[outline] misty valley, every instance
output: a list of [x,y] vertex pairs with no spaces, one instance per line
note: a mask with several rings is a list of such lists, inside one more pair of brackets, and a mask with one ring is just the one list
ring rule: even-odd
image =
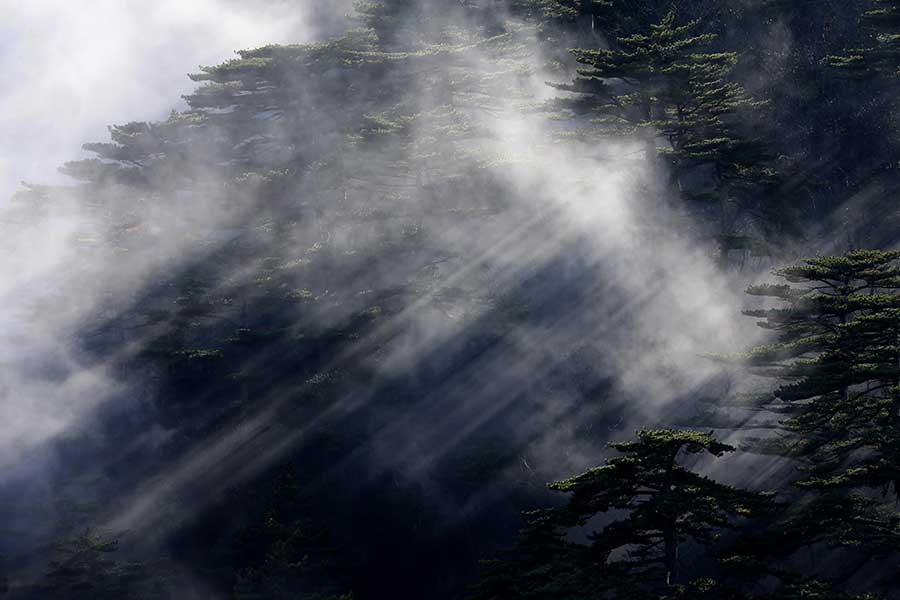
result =
[[[900,600],[900,184],[900,0],[360,0],[315,7],[316,41],[252,46],[190,73],[192,89],[165,118],[117,123],[43,180],[26,181],[0,203],[0,463],[0,600],[355,600]],[[309,10],[310,1],[244,0],[248,9]]]

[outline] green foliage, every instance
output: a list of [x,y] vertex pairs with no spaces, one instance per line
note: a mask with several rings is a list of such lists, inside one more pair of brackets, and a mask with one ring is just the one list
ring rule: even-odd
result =
[[[748,136],[738,127],[738,117],[747,118],[765,103],[751,98],[740,84],[729,79],[739,58],[736,52],[709,51],[709,46],[718,37],[712,33],[699,33],[703,21],[697,20],[678,25],[674,8],[645,32],[618,37],[609,49],[579,48],[570,51],[581,66],[573,83],[550,85],[575,96],[552,101],[550,106],[574,117],[590,117],[594,126],[585,135],[634,136],[644,140],[645,154],[652,165],[660,156],[668,163],[684,198],[722,205],[722,235],[734,237],[734,225],[737,215],[747,211],[765,221],[780,223],[787,217],[769,195],[780,180],[777,162],[763,141]],[[698,169],[709,174],[713,185],[698,186],[689,182]]]
[[[367,0],[356,3],[361,26],[322,43],[262,46],[190,76],[200,86],[185,98],[190,109],[157,123],[130,123],[110,128],[110,141],[83,146],[96,157],[65,164],[62,171],[82,183],[69,193],[93,221],[82,246],[118,257],[147,256],[164,266],[147,276],[144,298],[116,298],[91,340],[104,349],[104,368],[145,372],[156,390],[154,409],[176,452],[240,427],[261,405],[269,421],[259,432],[260,445],[287,431],[278,452],[292,452],[296,433],[335,426],[320,415],[341,414],[339,433],[356,448],[360,429],[382,430],[394,414],[373,367],[399,347],[397,318],[427,306],[459,312],[497,281],[470,276],[486,259],[480,255],[451,255],[433,240],[485,221],[503,207],[503,192],[490,173],[515,159],[488,153],[494,131],[482,125],[484,116],[521,116],[517,104],[530,102],[533,27],[506,20],[507,7],[534,25],[549,57],[563,54],[570,39],[579,46],[555,66],[571,83],[553,86],[567,95],[549,104],[573,119],[560,130],[589,141],[639,137],[651,168],[665,161],[680,198],[721,205],[720,248],[771,257],[774,246],[736,223],[738,212],[776,221],[783,215],[772,192],[781,182],[775,151],[747,131],[763,105],[743,88],[732,22],[715,19],[754,3],[679,2],[680,14],[707,15],[681,24],[667,1],[515,0],[508,4],[469,1]],[[810,260],[775,272],[785,283],[755,286],[747,292],[782,305],[748,312],[778,339],[740,357],[759,372],[785,380],[768,410],[787,416],[787,437],[770,443],[770,451],[804,460],[802,510],[782,519],[777,539],[730,546],[748,520],[771,514],[773,497],[720,484],[683,466],[685,456],[717,457],[734,450],[710,434],[666,429],[641,431],[637,440],[610,445],[622,454],[585,473],[549,485],[569,498],[564,507],[534,512],[510,560],[493,562],[478,592],[481,598],[585,599],[745,599],[848,598],[826,582],[806,579],[770,564],[811,545],[860,549],[887,556],[897,547],[897,517],[871,498],[844,490],[900,488],[897,383],[900,330],[898,253],[865,251]],[[211,569],[236,598],[347,598],[322,528],[310,520],[296,481],[285,475],[254,486],[226,559],[213,556]],[[164,582],[149,566],[112,559],[115,544],[86,534],[63,548],[36,597],[159,597]],[[878,33],[874,47],[831,62],[850,72],[896,73],[897,8],[883,0],[863,20]],[[452,462],[466,494],[491,482],[516,449]],[[489,342],[533,311],[528,293],[514,304],[489,292],[497,307],[478,334]],[[64,194],[56,189],[30,185],[20,198],[22,224],[45,217]],[[335,389],[356,384],[378,396],[371,402],[334,403]],[[685,576],[680,551],[689,549],[710,563],[699,578]],[[779,577],[783,590],[765,594],[752,586],[765,576]],[[178,269],[166,269],[165,253],[179,256]],[[224,214],[208,223],[207,205]],[[224,229],[238,230],[232,239],[215,238]]]
[[[699,597],[708,592],[723,595],[715,580],[681,581],[679,548],[688,541],[709,549],[717,543],[722,532],[731,529],[744,519],[765,516],[775,508],[773,494],[743,491],[717,482],[680,466],[680,456],[695,454],[718,456],[735,450],[706,433],[667,429],[641,430],[636,441],[612,443],[611,447],[624,454],[580,475],[550,484],[550,488],[571,495],[566,506],[534,512],[510,560],[490,563],[476,598],[550,598],[604,597],[634,599]],[[586,526],[591,527],[587,543],[572,541],[571,532]]]
[[116,600],[123,598],[146,599],[171,597],[172,592],[166,574],[159,566],[141,563],[118,560],[113,556],[119,549],[118,541],[86,531],[77,537],[58,544],[55,551],[56,556],[49,564],[43,577],[35,584],[12,590],[11,598],[22,600],[45,599],[73,600],[77,599]]
[[841,56],[829,56],[824,59],[825,63],[842,73],[854,77],[869,77],[880,75],[891,79],[900,75],[900,3],[896,0],[874,0],[874,7],[864,13],[860,20],[860,25],[871,33],[872,45],[851,50],[849,54]]
[[775,390],[774,396],[789,406],[793,416],[784,424],[796,441],[785,450],[810,462],[810,476],[800,482],[804,486],[822,488],[886,487],[900,482],[900,448],[897,443],[900,421],[897,386],[900,382],[900,299],[896,292],[900,287],[899,252],[862,250],[839,256],[813,258],[774,272],[791,284],[770,284],[750,287],[748,294],[777,300],[782,307],[744,311],[749,315],[763,320],[758,323],[778,336],[773,343],[752,350],[741,358],[763,374],[788,381]]
[[606,13],[613,3],[608,0],[513,0],[512,7],[522,11],[531,18],[542,18],[557,19],[571,22],[583,15],[599,16]]

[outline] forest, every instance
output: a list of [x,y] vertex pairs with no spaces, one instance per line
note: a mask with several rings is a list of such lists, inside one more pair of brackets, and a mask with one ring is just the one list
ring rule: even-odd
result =
[[0,600],[676,600],[900,600],[900,212],[893,195],[900,190],[900,0],[356,0],[345,31],[310,43],[265,45],[191,72],[194,89],[164,121],[119,123],[59,168],[65,183],[26,182],[0,209],[0,413],[5,431],[0,437]]

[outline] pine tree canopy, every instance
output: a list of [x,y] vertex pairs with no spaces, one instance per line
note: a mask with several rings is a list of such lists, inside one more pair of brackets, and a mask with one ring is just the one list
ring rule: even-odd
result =
[[[644,598],[692,597],[715,589],[716,581],[686,580],[680,571],[679,548],[689,541],[702,546],[715,546],[722,532],[732,528],[741,520],[768,515],[775,506],[772,494],[745,491],[717,482],[680,466],[684,456],[707,454],[716,458],[735,449],[707,433],[670,429],[640,430],[635,441],[610,443],[610,447],[623,454],[577,476],[549,484],[550,489],[570,494],[567,505],[534,513],[511,563],[497,562],[483,589],[485,598],[544,598],[550,589],[567,598],[587,593],[589,597]],[[586,544],[571,541],[560,532],[591,528]]]
[[791,417],[783,424],[790,436],[783,451],[805,460],[807,475],[797,483],[805,488],[855,489],[859,488],[900,490],[900,461],[900,388],[900,271],[897,264],[900,252],[861,250],[838,256],[818,257],[774,272],[792,284],[770,284],[750,287],[748,294],[778,300],[784,307],[749,310],[744,313],[760,319],[759,325],[776,333],[776,342],[756,348],[741,358],[761,374],[787,381],[773,393],[785,405],[770,405]]
[[844,74],[854,77],[869,77],[877,75],[893,78],[900,75],[900,3],[896,0],[873,0],[874,7],[861,16],[859,25],[870,32],[873,43],[867,47],[852,49],[849,54],[842,56],[829,56],[824,59],[826,63]]
[[[782,227],[789,218],[772,194],[780,180],[779,167],[767,144],[738,127],[738,119],[758,112],[766,104],[750,97],[742,86],[730,78],[737,62],[737,52],[710,50],[718,35],[700,32],[704,21],[695,20],[679,25],[674,8],[645,32],[618,37],[609,49],[577,48],[570,51],[581,66],[573,83],[549,85],[572,96],[551,101],[547,108],[560,111],[580,122],[588,118],[591,125],[581,130],[580,136],[634,136],[644,141],[646,158],[652,163],[661,157],[669,166],[683,198],[722,205],[721,236],[733,235],[734,224],[741,215],[748,214],[763,222]],[[705,169],[709,172],[711,184],[698,189],[689,182],[692,174]]]

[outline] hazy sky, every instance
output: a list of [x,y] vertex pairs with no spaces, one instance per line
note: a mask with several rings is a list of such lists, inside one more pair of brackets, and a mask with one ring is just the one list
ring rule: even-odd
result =
[[195,85],[185,76],[201,65],[215,64],[233,56],[233,50],[271,43],[307,41],[338,25],[337,18],[347,13],[348,2],[323,2],[319,0],[117,0],[0,0],[0,72],[4,79],[0,91],[0,204],[6,201],[22,180],[39,183],[63,181],[55,170],[63,161],[82,156],[81,143],[106,140],[106,126],[136,120],[155,120],[166,116],[171,109],[184,107],[179,98]]

